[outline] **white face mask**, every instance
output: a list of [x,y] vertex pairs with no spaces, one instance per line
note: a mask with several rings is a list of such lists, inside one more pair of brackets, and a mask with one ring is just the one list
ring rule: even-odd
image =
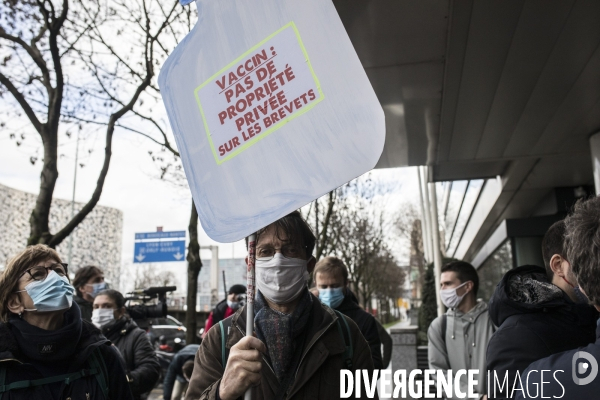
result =
[[94,325],[99,329],[100,329],[105,325],[114,320],[114,309],[100,308],[93,310],[91,320]]
[[227,303],[229,307],[233,310],[237,310],[239,308],[240,304],[239,302],[235,302],[230,300],[227,300]]
[[256,258],[256,285],[258,289],[266,298],[276,304],[284,304],[295,300],[306,286],[309,276],[307,269],[308,260],[304,260],[295,258],[286,258],[280,253],[276,253],[274,257],[266,262]]
[[468,293],[466,293],[461,296],[457,295],[457,289],[465,285],[468,281],[454,288],[448,289],[440,290],[441,300],[445,306],[451,309],[458,307],[464,297]]

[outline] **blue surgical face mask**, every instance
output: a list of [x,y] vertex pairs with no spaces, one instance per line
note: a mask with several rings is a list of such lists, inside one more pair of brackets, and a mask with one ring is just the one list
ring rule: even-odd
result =
[[46,312],[67,309],[71,308],[73,295],[75,291],[74,287],[70,284],[66,276],[59,276],[55,271],[51,270],[43,281],[33,281],[25,286],[24,290],[17,291],[20,292],[26,291],[33,301],[35,309],[25,309],[25,311],[29,311]]
[[107,289],[107,284],[104,282],[100,283],[89,284],[92,286],[93,289],[91,294],[90,292],[89,295],[93,298],[94,298],[102,291]]
[[335,288],[319,289],[319,298],[322,303],[332,308],[337,308],[342,302],[344,298],[343,287],[338,287],[340,288]]

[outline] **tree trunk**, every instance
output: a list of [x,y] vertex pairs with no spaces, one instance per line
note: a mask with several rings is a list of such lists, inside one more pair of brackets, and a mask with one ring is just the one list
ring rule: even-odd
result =
[[47,123],[42,126],[41,138],[43,138],[44,156],[44,160],[40,180],[40,190],[36,200],[36,204],[30,218],[30,235],[28,239],[27,245],[32,245],[40,243],[44,244],[48,243],[52,236],[49,231],[49,217],[53,194],[58,175],[57,162],[57,136],[56,132],[51,132]]
[[188,268],[187,272],[188,276],[186,323],[187,332],[186,335],[186,343],[191,344],[197,342],[197,335],[198,330],[196,318],[197,291],[198,287],[197,283],[199,274],[201,270],[202,266],[200,255],[200,246],[198,240],[198,214],[192,199],[191,217],[188,228],[190,239],[187,256]]

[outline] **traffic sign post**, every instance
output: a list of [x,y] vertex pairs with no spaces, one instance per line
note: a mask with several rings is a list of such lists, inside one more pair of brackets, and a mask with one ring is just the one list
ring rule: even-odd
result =
[[[178,262],[179,261],[185,261],[185,250],[186,246],[185,237],[185,231],[174,231],[170,232],[161,232],[139,233],[135,233],[134,263]],[[162,239],[182,239],[184,240],[159,240]],[[148,239],[160,239],[158,240],[148,241]]]

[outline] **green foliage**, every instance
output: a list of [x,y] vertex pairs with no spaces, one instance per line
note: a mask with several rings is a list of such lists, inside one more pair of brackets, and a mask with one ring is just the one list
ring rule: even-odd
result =
[[[436,288],[433,263],[427,264],[422,292],[422,303],[419,310],[418,321],[418,335],[419,345],[426,345],[428,341],[427,336],[427,331],[431,323],[437,316],[437,307]],[[457,260],[452,258],[443,258],[442,265]]]
[[418,321],[418,338],[421,345],[427,344],[427,331],[430,324],[437,316],[436,293],[434,271],[433,263],[429,263],[427,267],[425,274],[422,292],[422,303],[419,310]]

